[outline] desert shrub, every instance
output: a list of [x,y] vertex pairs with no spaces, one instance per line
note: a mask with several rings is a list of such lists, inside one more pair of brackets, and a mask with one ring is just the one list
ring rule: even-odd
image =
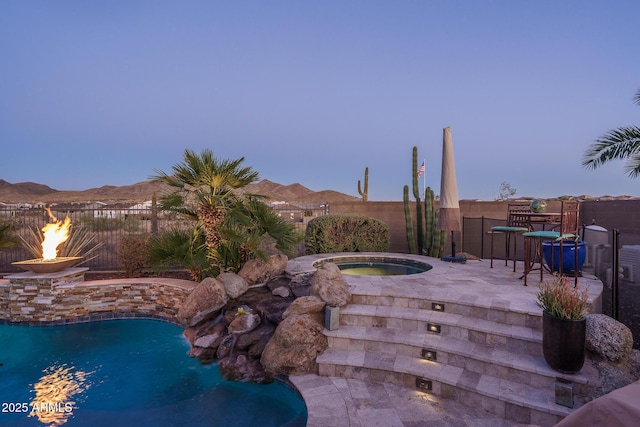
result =
[[313,219],[308,223],[305,235],[305,250],[306,254],[342,252],[385,252],[389,250],[390,236],[388,226],[382,221],[370,217],[355,215],[325,215]]
[[0,249],[9,249],[13,247],[17,244],[17,239],[14,234],[10,223],[0,222]]
[[122,236],[118,243],[116,251],[117,261],[119,266],[124,269],[127,277],[141,277],[147,265],[148,253],[148,236],[144,234],[128,234]]

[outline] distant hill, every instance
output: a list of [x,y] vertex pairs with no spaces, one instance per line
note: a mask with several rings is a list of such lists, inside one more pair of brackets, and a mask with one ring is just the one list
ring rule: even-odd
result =
[[[59,191],[42,184],[27,182],[12,184],[0,178],[0,202],[10,203],[27,202],[61,203],[94,201],[113,202],[139,202],[150,200],[154,192],[159,195],[163,194],[169,190],[165,184],[145,181],[130,185],[120,186],[113,186],[107,185],[97,188],[80,191]],[[263,180],[257,183],[246,186],[242,191],[262,195],[273,201],[300,202],[314,203],[344,201],[355,201],[359,198],[331,190],[325,190],[318,192],[309,189],[298,183],[283,185],[267,180]]]
[[4,180],[0,179],[0,201],[9,201],[16,202],[40,197],[55,193],[58,191],[45,185],[28,182],[12,184]]

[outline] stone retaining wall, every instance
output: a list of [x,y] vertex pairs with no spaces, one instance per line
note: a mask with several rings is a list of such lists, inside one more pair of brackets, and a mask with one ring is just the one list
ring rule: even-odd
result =
[[176,316],[179,307],[197,284],[187,280],[163,278],[122,279],[87,281],[66,281],[52,284],[46,280],[34,276],[19,279],[0,280],[0,321],[36,324],[62,324],[96,320],[131,317],[139,317],[156,318],[178,323]]

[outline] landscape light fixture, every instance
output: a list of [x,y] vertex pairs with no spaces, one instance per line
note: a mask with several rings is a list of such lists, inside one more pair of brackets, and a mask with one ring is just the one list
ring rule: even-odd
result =
[[437,324],[428,323],[427,326],[427,330],[430,332],[438,333],[438,335],[441,331],[441,326]]
[[426,391],[432,391],[432,381],[430,380],[424,379],[426,378],[417,377],[416,380],[416,387],[421,390]]
[[436,351],[428,349],[422,349],[422,358],[423,358],[430,361],[436,361],[437,359],[437,355]]
[[433,311],[437,311],[444,312],[445,310],[445,304],[443,303],[438,303],[432,302],[431,306]]

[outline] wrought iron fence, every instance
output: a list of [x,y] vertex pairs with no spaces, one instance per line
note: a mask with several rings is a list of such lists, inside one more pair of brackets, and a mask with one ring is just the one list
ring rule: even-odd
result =
[[[99,208],[76,208],[72,207],[58,208],[53,207],[51,212],[59,219],[70,218],[73,227],[84,227],[94,237],[96,242],[103,242],[97,252],[98,256],[82,265],[94,270],[118,270],[117,251],[118,243],[128,234],[149,234],[179,227],[191,227],[192,223],[175,215],[158,213],[150,208],[128,208],[118,209],[105,207]],[[21,209],[17,207],[0,207],[0,223],[7,223],[11,225],[11,233],[29,241],[34,230],[41,230],[51,219],[44,209]],[[327,214],[329,207],[325,205],[298,205],[274,206],[275,211],[284,219],[291,222],[299,233],[303,234],[307,224],[312,218]],[[22,271],[11,262],[35,258],[21,243],[9,249],[0,250],[0,273],[9,273]]]

